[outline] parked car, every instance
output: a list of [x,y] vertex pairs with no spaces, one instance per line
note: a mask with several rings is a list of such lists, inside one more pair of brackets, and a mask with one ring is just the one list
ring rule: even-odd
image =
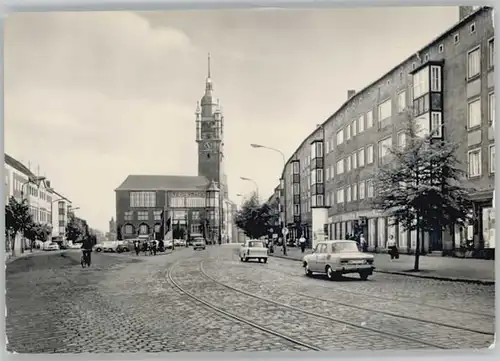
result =
[[71,249],[80,249],[82,247],[82,243],[74,243],[70,242],[69,244],[68,242],[68,248]]
[[264,242],[260,240],[248,240],[240,246],[239,254],[240,260],[246,262],[252,259],[256,259],[260,262],[262,261],[267,264],[268,250]]
[[303,267],[307,276],[312,276],[313,273],[322,273],[327,275],[328,279],[332,280],[344,274],[359,273],[361,280],[367,280],[369,276],[373,274],[374,266],[374,256],[360,252],[356,242],[344,240],[331,240],[318,243],[312,253],[303,257]]
[[105,241],[105,242],[98,244],[94,245],[93,250],[97,252],[116,252],[118,247],[119,247],[119,243],[116,241]]
[[172,249],[174,244],[172,240],[168,240],[164,241],[165,250],[166,249]]
[[193,250],[201,249],[204,250],[206,249],[206,244],[205,240],[201,237],[198,237],[193,240]]
[[59,250],[60,248],[58,244],[54,242],[46,242],[44,245],[43,249],[46,251],[52,251]]

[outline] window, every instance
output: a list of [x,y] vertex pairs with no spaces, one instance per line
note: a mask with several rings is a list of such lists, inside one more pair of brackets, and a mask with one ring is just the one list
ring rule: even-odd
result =
[[345,139],[348,140],[351,138],[351,128],[350,124],[348,124],[345,129]]
[[346,201],[347,203],[351,202],[351,187],[350,185],[346,187]]
[[133,212],[131,211],[126,211],[124,214],[124,220],[129,221],[133,220]]
[[193,220],[199,220],[200,218],[200,212],[198,211],[192,211],[191,215]]
[[495,146],[494,144],[489,146],[489,159],[490,169],[490,173],[495,173]]
[[330,178],[330,169],[328,166],[325,170],[325,180],[329,180]]
[[300,174],[300,168],[299,163],[300,162],[296,161],[294,162],[293,163],[293,174]]
[[440,138],[442,137],[442,113],[440,112],[431,112],[431,132],[433,132],[433,137]]
[[372,112],[371,110],[366,113],[366,128],[368,129],[372,127],[373,127],[373,110]]
[[342,159],[336,162],[336,171],[337,175],[343,174],[344,172],[344,159]]
[[148,225],[144,224],[141,224],[139,227],[139,234],[144,235],[148,234],[149,233],[149,229]]
[[429,54],[425,54],[424,56],[424,60],[425,62],[429,61]]
[[331,179],[334,179],[334,166],[332,165],[330,165],[330,175]]
[[356,169],[358,167],[357,162],[357,153],[355,153],[357,152],[353,153],[351,157],[352,161],[352,169]]
[[352,136],[352,137],[356,136],[357,132],[357,119],[354,119],[351,124]]
[[187,197],[185,200],[185,206],[191,208],[201,208],[205,207],[206,202],[206,198],[204,197]]
[[293,194],[300,194],[300,184],[298,183],[293,183]]
[[355,201],[357,200],[358,194],[358,187],[357,183],[354,183],[352,187],[352,200]]
[[300,216],[300,204],[295,204],[294,207],[294,215],[298,216],[299,214]]
[[380,122],[390,117],[391,117],[391,110],[392,104],[391,99],[389,99],[383,102],[384,103],[379,104],[378,109],[378,121]]
[[489,123],[493,128],[495,125],[495,95],[494,93],[490,93],[488,97],[488,119]]
[[350,155],[346,157],[346,171],[349,172],[351,171],[351,167],[352,163],[351,159],[351,155]]
[[181,208],[185,208],[186,204],[185,203],[185,197],[177,197],[174,196],[170,197],[170,206],[172,207]]
[[436,92],[440,92],[441,90],[441,67],[439,66],[431,66],[431,91]]
[[329,145],[330,147],[330,143],[327,141],[325,144],[325,153],[328,154],[330,150]]
[[339,145],[343,143],[344,141],[344,130],[342,129],[338,131],[337,130],[336,137],[337,145]]
[[468,173],[469,177],[477,177],[481,175],[481,149],[476,149],[468,152]]
[[454,43],[457,44],[459,43],[460,37],[459,39],[459,35],[457,32],[454,36]]
[[398,112],[400,113],[404,111],[406,107],[406,93],[405,91],[401,91],[398,95]]
[[420,70],[416,73],[413,76],[413,100],[417,99],[426,94],[429,92],[429,67],[424,67],[424,68]]
[[156,205],[156,196],[155,192],[130,192],[130,207],[155,207]]
[[374,189],[372,180],[368,180],[370,181],[367,181],[367,198],[373,198],[374,196]]
[[365,198],[365,190],[366,184],[365,186],[365,181],[361,181],[359,184],[359,199],[362,200]]
[[471,35],[473,33],[475,33],[476,29],[476,24],[474,23],[473,22],[470,26],[470,31]]
[[412,70],[415,70],[416,68],[416,64],[414,61],[412,64]]
[[397,134],[397,143],[399,147],[404,148],[406,145],[406,133],[403,131],[402,131]]
[[442,44],[440,44],[438,48],[438,52],[441,53],[445,52],[444,51],[444,45]]
[[374,158],[373,145],[368,145],[366,148],[366,164],[372,164],[374,162]]
[[154,216],[154,220],[156,221],[161,220],[162,216],[162,211],[160,210],[156,210],[153,212]]
[[148,211],[138,211],[137,214],[137,219],[140,220],[148,220]]
[[389,137],[385,139],[380,141],[378,144],[378,158],[381,159],[389,155],[390,154],[389,150],[392,146],[392,139],[393,138]]
[[364,131],[365,127],[364,121],[364,117],[362,114],[358,119],[358,133],[360,133]]
[[311,157],[314,158],[319,158],[323,157],[323,142],[319,141],[314,143],[313,144],[314,148],[315,152],[314,151],[314,156]]
[[468,103],[468,128],[470,129],[481,125],[481,113],[480,102],[480,98]]
[[130,235],[132,235],[134,232],[133,226],[128,224],[126,225],[125,225],[124,229],[124,233]]
[[324,206],[324,196],[320,194],[319,194],[312,197],[312,206],[315,207],[319,207]]
[[477,47],[467,53],[468,61],[468,77],[469,79],[479,75],[480,71],[480,47]]
[[345,189],[341,188],[337,190],[337,204],[341,204],[344,203],[344,190]]
[[494,44],[494,38],[488,41],[488,68],[493,68],[494,66],[495,51]]
[[357,155],[358,163],[359,167],[363,167],[365,163],[365,151],[363,147],[362,149],[358,150]]

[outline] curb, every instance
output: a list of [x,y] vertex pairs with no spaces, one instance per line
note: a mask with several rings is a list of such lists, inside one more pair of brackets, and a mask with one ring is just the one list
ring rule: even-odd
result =
[[[412,277],[417,278],[437,280],[443,281],[454,282],[458,282],[471,284],[488,285],[488,286],[495,285],[495,281],[487,280],[479,280],[462,278],[458,278],[437,276],[430,276],[426,275],[414,274],[404,272],[396,271],[387,271],[375,269],[374,272],[378,273],[391,274]],[[269,256],[299,262],[302,260],[290,258],[285,256],[273,255]]]

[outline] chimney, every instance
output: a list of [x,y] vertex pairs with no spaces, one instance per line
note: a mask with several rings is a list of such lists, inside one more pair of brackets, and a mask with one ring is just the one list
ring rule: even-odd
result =
[[348,100],[353,97],[356,93],[356,91],[354,90],[348,90],[347,92],[347,96]]
[[48,180],[45,181],[47,187],[50,188],[51,188],[51,182]]

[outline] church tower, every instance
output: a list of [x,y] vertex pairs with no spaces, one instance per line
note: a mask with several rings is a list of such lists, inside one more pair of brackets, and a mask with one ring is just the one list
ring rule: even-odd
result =
[[198,175],[206,177],[209,181],[213,181],[219,186],[222,199],[227,199],[227,179],[224,170],[224,150],[223,133],[224,119],[219,100],[214,97],[213,90],[213,83],[211,77],[210,53],[208,56],[208,72],[205,87],[205,92],[200,102],[198,102],[195,114],[196,116],[196,140],[198,147]]

